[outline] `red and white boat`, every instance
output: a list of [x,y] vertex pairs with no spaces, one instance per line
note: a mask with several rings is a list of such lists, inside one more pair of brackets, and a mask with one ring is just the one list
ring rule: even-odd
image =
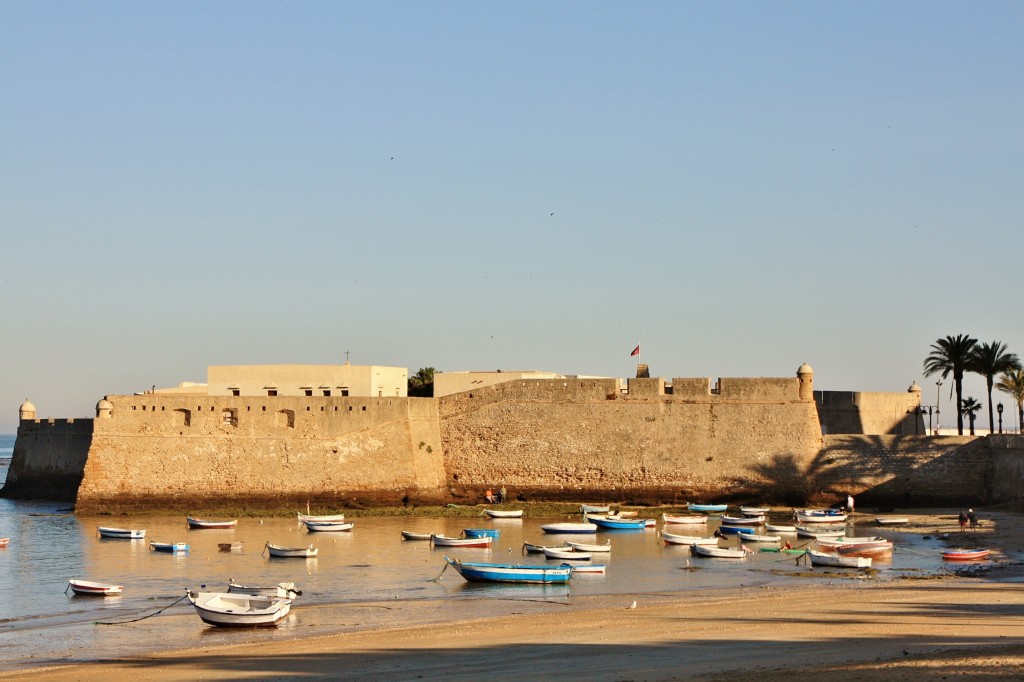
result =
[[841,538],[832,539],[821,539],[817,541],[820,549],[825,552],[833,552],[840,556],[879,558],[885,557],[893,551],[893,542],[877,537],[856,538]]
[[0,547],[7,547],[9,543],[9,537],[2,537],[4,538],[0,538]]
[[492,536],[473,537],[469,538],[463,537],[457,538],[436,534],[431,534],[431,541],[434,546],[474,548],[490,548],[494,539]]
[[190,529],[229,529],[237,526],[237,520],[223,520],[219,521],[199,519],[194,517],[187,517],[187,524]]
[[942,559],[949,561],[970,561],[986,559],[990,557],[990,550],[986,549],[955,549],[942,552]]
[[68,580],[68,586],[74,594],[78,595],[95,596],[113,596],[120,595],[123,590],[123,586],[75,579]]

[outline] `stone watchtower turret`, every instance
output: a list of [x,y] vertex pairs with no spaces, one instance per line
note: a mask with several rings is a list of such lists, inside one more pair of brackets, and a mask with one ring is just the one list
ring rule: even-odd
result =
[[36,417],[36,408],[27,398],[20,407],[19,414],[21,420],[34,420]]
[[113,404],[104,398],[97,402],[96,407],[96,419],[110,419],[112,415]]
[[797,375],[799,382],[799,396],[802,401],[814,401],[813,376],[813,370],[809,364],[805,363],[797,369]]

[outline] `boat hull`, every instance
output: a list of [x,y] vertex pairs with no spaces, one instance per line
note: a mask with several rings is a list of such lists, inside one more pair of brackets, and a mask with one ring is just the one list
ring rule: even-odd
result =
[[948,561],[971,561],[987,559],[990,555],[990,550],[957,550],[955,551],[946,551],[942,552],[942,559]]
[[695,544],[705,546],[718,546],[718,537],[687,536],[668,533],[663,531],[661,535],[666,544],[677,545],[683,545],[690,546]]
[[273,586],[247,586],[236,583],[232,580],[229,581],[227,593],[255,596],[293,598],[302,595],[301,591],[296,589],[294,583],[287,582],[278,584]]
[[197,530],[202,529],[230,529],[237,527],[237,520],[215,521],[199,519],[192,517],[187,517],[187,522],[189,529]]
[[706,515],[675,515],[663,514],[663,520],[666,525],[699,525],[706,524],[708,519]]
[[98,532],[101,538],[112,539],[144,539],[146,532],[144,529],[128,529],[104,527],[98,527]]
[[698,556],[714,558],[742,559],[747,556],[747,550],[741,550],[707,546],[696,544],[691,545],[691,552]]
[[344,532],[351,531],[354,526],[354,522],[343,522],[331,521],[327,522],[307,520],[303,522],[308,532]]
[[579,551],[595,553],[607,553],[611,551],[611,546],[610,542],[603,544],[584,543],[580,542],[568,541],[564,544],[568,547],[570,547],[575,551]]
[[718,513],[725,512],[728,508],[728,504],[688,504],[687,506],[690,511],[710,513]]
[[488,537],[496,539],[500,536],[500,529],[475,529],[467,528],[463,530],[463,535],[467,538],[475,538]]
[[311,545],[305,548],[291,548],[274,545],[267,543],[266,549],[270,556],[276,558],[315,558],[319,550]]
[[423,533],[403,530],[401,532],[404,540],[413,541],[430,541],[433,534],[429,533]]
[[308,521],[329,523],[334,522],[343,522],[345,519],[345,514],[323,515],[313,515],[303,514],[299,513],[298,518],[299,522],[304,522]]
[[847,521],[847,514],[839,512],[815,511],[798,511],[796,514],[798,523],[805,524],[830,523],[841,523]]
[[485,548],[491,547],[494,538],[489,536],[474,538],[451,538],[441,535],[431,535],[431,541],[434,546],[445,547]]
[[446,561],[468,581],[473,582],[482,582],[550,584],[568,583],[573,570],[572,566],[531,566],[511,564],[492,564],[476,562],[464,562],[446,557]]
[[89,581],[73,579],[68,581],[69,587],[74,594],[85,596],[117,596],[121,594],[123,590],[123,586],[119,585],[107,584]]
[[523,510],[496,510],[484,509],[486,515],[492,518],[523,518]]
[[290,613],[291,599],[275,596],[271,597],[226,593],[189,593],[189,599],[203,622],[220,627],[272,627],[277,625]]
[[867,557],[839,556],[841,555],[823,553],[808,549],[807,553],[813,566],[821,566],[845,568],[870,568],[872,564],[872,559]]
[[150,547],[152,551],[164,553],[184,553],[190,551],[190,546],[185,543],[165,543],[151,542]]
[[729,526],[723,525],[718,529],[720,534],[725,535],[751,535],[755,534],[756,530],[753,526]]
[[647,521],[643,519],[634,520],[630,519],[611,519],[593,516],[587,516],[589,522],[594,524],[601,530],[644,530],[647,526]]
[[546,533],[553,534],[592,534],[597,532],[597,525],[593,523],[556,523],[541,525],[541,530]]

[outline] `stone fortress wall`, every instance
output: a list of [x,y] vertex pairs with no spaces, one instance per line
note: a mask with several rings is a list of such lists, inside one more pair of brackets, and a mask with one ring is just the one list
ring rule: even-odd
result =
[[1024,478],[1022,437],[957,438],[877,434],[822,434],[809,367],[796,378],[676,379],[646,378],[628,380],[583,378],[519,379],[437,398],[302,396],[214,396],[152,393],[132,396],[109,396],[98,404],[96,420],[22,420],[5,496],[60,496],[76,488],[78,512],[100,512],[150,508],[201,510],[213,506],[237,508],[335,508],[363,504],[477,502],[484,489],[504,486],[523,499],[599,499],[644,502],[754,500],[795,505],[833,501],[852,492],[861,504],[895,505],[980,503],[1015,498]]
[[131,396],[108,396],[97,418],[75,510],[83,512],[152,507],[202,509],[216,500],[217,504],[245,508],[262,508],[292,505],[341,506],[354,499],[393,502],[419,490],[436,491],[441,487],[441,447],[438,433],[436,403],[432,399],[329,397],[225,397],[147,394]]
[[80,485],[92,438],[94,419],[35,419],[34,414],[28,417],[23,413],[20,423],[10,466],[2,493],[5,497],[20,498],[35,498],[40,497],[61,500],[74,500]]

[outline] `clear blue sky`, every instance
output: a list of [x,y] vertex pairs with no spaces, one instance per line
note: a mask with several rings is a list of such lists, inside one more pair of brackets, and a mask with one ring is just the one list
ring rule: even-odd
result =
[[[99,397],[204,378],[209,364],[318,363],[351,362],[445,369],[534,369],[629,377],[637,344],[655,376],[790,376],[806,360],[821,390],[903,391],[916,379],[934,403],[934,379],[922,379],[922,362],[935,338],[960,333],[1003,342],[1024,356],[1024,320],[1018,303],[1024,198],[1024,4],[1017,2],[589,2],[457,2],[5,2],[0,5],[0,64],[2,68],[0,203],[5,258],[0,289],[0,432],[14,432],[20,402],[29,396],[44,417],[90,416]],[[970,380],[967,392],[984,401],[983,382]]]

